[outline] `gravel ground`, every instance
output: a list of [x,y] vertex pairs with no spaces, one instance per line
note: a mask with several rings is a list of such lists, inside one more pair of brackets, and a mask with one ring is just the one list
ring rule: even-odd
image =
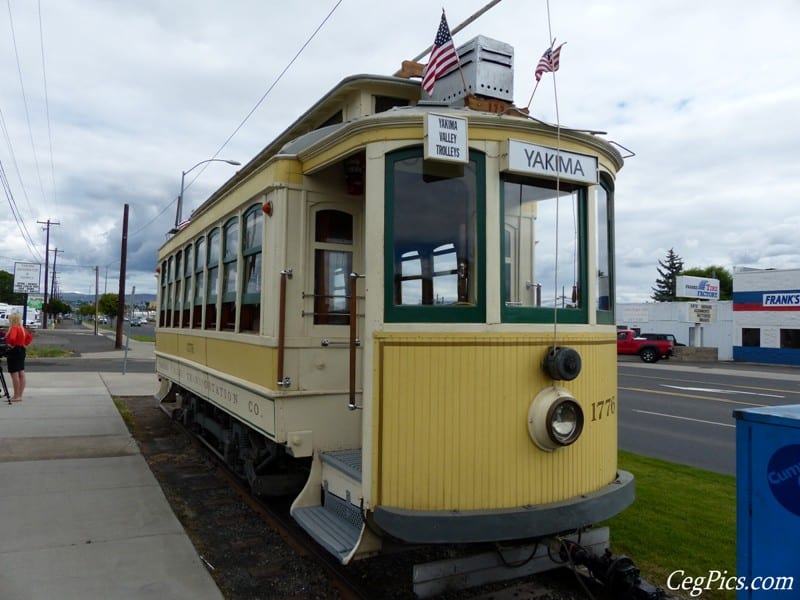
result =
[[[196,444],[161,411],[152,397],[126,397],[117,399],[130,430],[175,512],[225,597],[232,600],[249,599],[338,599],[342,597],[313,557],[303,556],[296,551],[252,509],[229,483],[205,452]],[[512,584],[498,584],[478,589],[442,594],[439,599],[474,598],[500,600],[575,600],[587,597],[570,572],[562,570],[550,574],[528,578]],[[409,600],[415,597],[411,588],[411,571],[413,564],[420,561],[420,554],[407,552],[356,562],[348,567],[352,575],[362,582],[368,596],[377,600]]]

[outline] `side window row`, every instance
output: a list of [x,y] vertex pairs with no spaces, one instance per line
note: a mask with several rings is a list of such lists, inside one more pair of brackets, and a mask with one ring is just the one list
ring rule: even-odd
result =
[[[263,215],[261,205],[247,209],[241,219],[237,216],[214,228],[165,260],[161,266],[161,289],[160,326],[170,327],[259,333],[261,308]],[[353,215],[344,211],[325,209],[314,212],[314,325],[349,325],[349,276],[353,267]]]
[[[246,210],[240,221],[238,216],[229,219],[221,226],[215,227],[162,262],[161,269],[161,298],[159,324],[164,327],[207,329],[237,330],[237,305],[238,309],[238,331],[257,333],[260,328],[261,279],[263,215],[260,205],[254,205]],[[239,285],[240,269],[244,275]]]

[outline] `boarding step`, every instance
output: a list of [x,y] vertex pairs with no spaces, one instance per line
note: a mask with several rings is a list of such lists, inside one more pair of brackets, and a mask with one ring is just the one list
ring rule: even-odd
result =
[[361,449],[346,449],[348,450],[331,451],[322,453],[321,458],[323,465],[342,472],[356,482],[361,482],[362,468],[362,453]]
[[293,509],[292,515],[302,528],[327,550],[336,556],[341,562],[345,562],[359,543],[364,525],[360,507],[361,503],[361,450],[357,449],[328,452],[321,454],[323,502],[322,506],[307,506]]

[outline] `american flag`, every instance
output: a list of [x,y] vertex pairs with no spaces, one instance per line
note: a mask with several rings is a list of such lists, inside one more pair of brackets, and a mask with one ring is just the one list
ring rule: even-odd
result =
[[535,78],[538,83],[542,76],[545,72],[553,72],[559,70],[561,47],[565,44],[562,44],[553,50],[552,46],[545,51],[540,59],[535,71]]
[[423,75],[422,83],[422,87],[429,95],[433,92],[436,80],[442,76],[454,66],[459,64],[457,53],[455,49],[445,15],[443,10],[443,12],[440,24],[431,53],[430,58]]

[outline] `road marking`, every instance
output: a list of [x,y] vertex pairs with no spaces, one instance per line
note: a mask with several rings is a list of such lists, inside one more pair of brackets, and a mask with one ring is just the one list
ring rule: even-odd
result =
[[664,387],[688,391],[712,393],[723,393],[736,394],[760,396],[784,399],[785,395],[768,394],[757,392],[752,392],[736,390],[731,390],[716,388],[690,387],[660,384]]
[[[726,387],[736,388],[758,390],[770,392],[778,392],[789,395],[796,395],[800,394],[800,390],[785,389],[747,385],[738,385],[729,383],[725,383]],[[641,379],[659,380],[678,381],[685,380],[681,378],[671,375],[669,377],[663,376],[656,376],[640,375],[636,373],[625,373],[624,377],[633,377]],[[684,381],[695,383],[697,382],[688,378]]]
[[722,398],[706,396],[694,394],[655,390],[646,388],[618,387],[619,390],[635,391],[648,394],[674,396],[684,398],[693,398],[710,401],[754,407],[766,406],[766,405],[753,402],[746,402]]
[[676,419],[708,424],[726,427],[735,427],[735,424],[722,423],[704,420],[661,413],[656,412],[633,409],[633,412]]

